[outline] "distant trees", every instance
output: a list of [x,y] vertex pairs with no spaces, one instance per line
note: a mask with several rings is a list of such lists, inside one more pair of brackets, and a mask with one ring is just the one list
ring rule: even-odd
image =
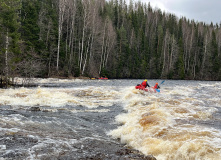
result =
[[21,8],[20,4],[20,0],[1,0],[0,3],[0,13],[1,11],[0,18],[0,34],[1,38],[0,43],[1,48],[0,51],[1,61],[0,59],[1,65],[0,69],[1,79],[1,83],[4,80],[6,87],[10,81],[10,79],[9,78],[14,76],[15,74],[16,69],[16,65],[20,60],[20,53],[21,55],[19,43],[20,37],[19,29],[20,25],[19,12]]
[[159,9],[153,9],[150,4],[145,4],[131,1],[128,6],[124,0],[25,0],[0,0],[0,44],[1,48],[0,55],[0,72],[2,78],[17,76],[34,77],[67,76],[87,76],[92,77],[107,76],[110,78],[153,78],[186,79],[221,80],[221,26],[188,20],[184,17],[179,19],[173,14],[163,12]]

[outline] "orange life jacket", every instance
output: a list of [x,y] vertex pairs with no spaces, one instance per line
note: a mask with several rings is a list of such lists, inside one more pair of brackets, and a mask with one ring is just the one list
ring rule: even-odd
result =
[[154,88],[157,89],[159,88],[158,84],[155,84]]

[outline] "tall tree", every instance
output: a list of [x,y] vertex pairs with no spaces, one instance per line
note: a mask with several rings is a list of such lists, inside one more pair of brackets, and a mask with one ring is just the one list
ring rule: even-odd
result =
[[218,79],[217,75],[218,76],[221,65],[220,58],[218,55],[218,45],[216,41],[216,34],[214,30],[212,33],[211,48],[212,57],[211,55],[211,61],[213,64],[212,70],[213,72],[213,77],[216,81]]
[[58,38],[57,53],[57,60],[56,69],[58,73],[59,71],[59,63],[60,51],[60,47],[62,32],[64,20],[65,11],[67,7],[67,0],[58,0],[58,12],[59,10],[58,15],[59,18],[58,23]]
[[0,17],[0,21],[2,25],[0,26],[1,28],[1,35],[2,35],[4,40],[5,40],[3,49],[0,51],[5,53],[5,65],[4,72],[6,84],[6,87],[9,81],[9,77],[13,77],[12,73],[15,68],[15,63],[19,61],[20,47],[19,45],[20,35],[18,31],[20,26],[19,23],[19,12],[21,8],[20,1],[21,0],[1,0],[0,3],[0,13],[1,11]]

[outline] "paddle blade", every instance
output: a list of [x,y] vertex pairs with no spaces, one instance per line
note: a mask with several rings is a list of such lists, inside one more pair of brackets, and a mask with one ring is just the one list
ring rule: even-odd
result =
[[163,80],[160,85],[164,83],[166,81],[164,80]]
[[160,90],[158,89],[154,89],[158,92],[160,92]]

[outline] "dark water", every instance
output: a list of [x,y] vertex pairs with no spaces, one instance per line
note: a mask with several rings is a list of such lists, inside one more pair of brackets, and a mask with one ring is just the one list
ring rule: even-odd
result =
[[[92,98],[99,99],[96,95],[87,96],[87,89],[91,86],[105,86],[107,85],[112,86],[113,82],[106,83],[102,81],[98,82],[88,81],[86,84],[83,80],[78,82],[44,83],[38,85],[42,88],[27,88],[4,91],[6,90],[1,90],[1,92],[5,94],[1,98],[7,97],[4,103],[0,103],[0,155],[1,159],[155,159],[151,156],[146,156],[138,151],[123,144],[117,139],[113,139],[112,137],[107,135],[107,132],[114,129],[119,125],[115,123],[115,117],[119,114],[124,112],[121,102],[112,102],[104,107],[97,101],[98,105],[93,108],[88,107],[86,103],[84,107],[84,96],[88,99]],[[65,92],[65,88],[75,88],[80,87],[83,91],[71,91],[74,97],[83,97],[80,100],[82,105],[76,104],[67,104],[65,103],[55,107],[48,104],[50,99],[44,100],[44,96],[50,95],[54,90],[62,88],[62,92]],[[39,101],[46,101],[42,104],[33,103],[36,99],[29,98],[28,100],[26,98],[31,95],[38,95]],[[46,93],[48,89],[46,88],[53,88],[47,93]],[[24,101],[30,101],[28,106]],[[67,101],[65,96],[63,101]],[[40,90],[44,87],[44,91]],[[118,88],[113,89],[118,91]]]
[[[106,132],[117,127],[113,122],[114,117],[120,113],[118,112],[123,112],[122,107],[118,106],[113,106],[106,108],[111,110],[107,114],[100,112],[84,112],[89,109],[82,106],[74,107],[82,112],[72,113],[61,109],[54,113],[45,111],[39,111],[40,107],[32,107],[31,109],[23,110],[12,110],[8,107],[2,106],[1,112],[1,116],[8,117],[15,117],[19,116],[25,125],[13,126],[2,126],[3,128],[11,129],[15,127],[21,130],[17,132],[12,131],[6,134],[1,134],[0,141],[0,145],[6,145],[8,152],[1,152],[1,157],[8,159],[84,159],[118,159],[122,158],[135,159],[145,159],[145,157],[134,150],[130,149],[124,145],[106,135]],[[33,151],[29,151],[31,147]],[[32,136],[26,135],[31,134]]]
[[[40,87],[0,90],[0,160],[5,159],[105,159],[154,159],[155,156],[158,159],[214,159],[221,157],[221,117],[221,82],[190,81],[167,81],[161,85],[161,93],[147,93],[135,90],[134,86],[142,80],[70,80],[48,79],[39,79],[34,82]],[[148,84],[152,85],[156,82],[162,82],[162,80],[150,80]]]

